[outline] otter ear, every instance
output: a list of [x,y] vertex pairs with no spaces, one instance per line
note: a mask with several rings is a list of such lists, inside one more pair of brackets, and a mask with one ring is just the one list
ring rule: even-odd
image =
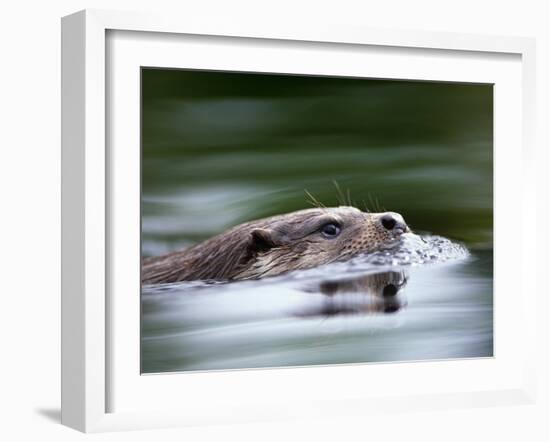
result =
[[276,247],[280,244],[280,238],[278,238],[279,235],[274,231],[270,229],[257,228],[251,231],[251,248],[256,251],[267,250],[271,248]]

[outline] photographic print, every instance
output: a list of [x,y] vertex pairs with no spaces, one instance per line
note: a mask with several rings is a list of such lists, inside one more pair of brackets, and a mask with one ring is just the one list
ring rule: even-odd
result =
[[141,75],[141,284],[141,370],[143,374],[195,371],[493,357],[493,85],[482,84],[150,68],[142,68]]

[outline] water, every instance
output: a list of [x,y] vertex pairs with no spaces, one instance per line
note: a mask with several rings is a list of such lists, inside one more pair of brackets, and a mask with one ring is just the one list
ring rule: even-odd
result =
[[144,287],[142,299],[142,371],[148,373],[172,371],[313,365],[318,364],[415,360],[490,356],[492,352],[492,293],[491,280],[477,274],[481,268],[489,272],[491,260],[486,252],[472,257],[464,247],[439,237],[408,236],[398,248],[308,270],[291,272],[282,276],[260,280],[226,283],[186,282]]
[[143,70],[142,255],[149,256],[192,245],[239,223],[308,207],[305,188],[328,206],[339,205],[333,179],[362,208],[400,212],[417,235],[409,235],[399,249],[269,279],[221,284],[191,282],[144,287],[142,293],[142,369],[143,373],[341,363],[417,360],[491,356],[493,343],[492,152],[492,86],[483,85],[316,78],[179,71]]

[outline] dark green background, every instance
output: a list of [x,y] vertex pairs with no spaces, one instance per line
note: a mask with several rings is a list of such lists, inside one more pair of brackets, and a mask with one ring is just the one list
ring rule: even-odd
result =
[[240,222],[268,215],[309,207],[304,190],[308,190],[326,205],[337,205],[336,180],[344,191],[349,190],[355,203],[375,211],[387,209],[401,213],[414,229],[437,234],[465,242],[468,246],[486,249],[492,246],[492,153],[493,85],[379,80],[176,70],[142,69],[142,176],[143,254],[149,255],[196,242]]

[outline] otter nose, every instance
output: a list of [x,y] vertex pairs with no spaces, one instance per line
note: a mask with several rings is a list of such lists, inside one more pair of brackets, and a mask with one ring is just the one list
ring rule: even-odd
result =
[[389,212],[382,215],[379,220],[383,227],[388,230],[394,233],[400,234],[405,232],[409,229],[406,224],[401,215],[391,212]]

